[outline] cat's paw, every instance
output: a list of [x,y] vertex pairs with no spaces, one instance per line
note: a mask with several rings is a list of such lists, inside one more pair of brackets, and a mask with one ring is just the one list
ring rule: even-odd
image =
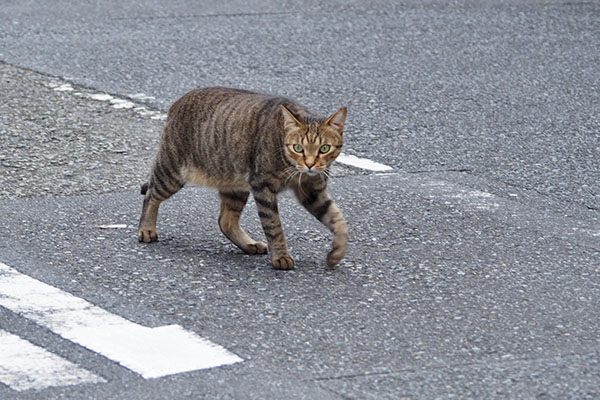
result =
[[255,255],[266,254],[267,252],[267,246],[265,243],[261,242],[257,242],[250,244],[246,245],[244,249],[243,249],[246,254]]
[[272,261],[272,265],[274,269],[285,270],[289,270],[293,269],[294,265],[294,261],[292,257],[286,254],[286,255],[279,257],[274,257]]
[[333,268],[340,262],[344,255],[346,250],[346,246],[340,245],[336,245],[334,242],[334,245],[332,249],[328,254],[327,259],[327,267],[329,268]]
[[348,237],[347,234],[347,230],[343,229],[338,235],[337,233],[334,239],[332,245],[332,250],[328,253],[327,260],[327,267],[332,268],[336,266],[341,260],[344,256],[347,248]]
[[138,238],[139,242],[143,242],[148,243],[152,242],[157,241],[158,237],[157,231],[153,229],[140,229],[138,232]]

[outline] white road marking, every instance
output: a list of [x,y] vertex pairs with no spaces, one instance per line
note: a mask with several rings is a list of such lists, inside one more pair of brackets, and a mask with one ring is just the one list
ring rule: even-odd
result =
[[[111,104],[113,108],[126,108],[128,109],[133,108],[135,112],[142,116],[148,116],[152,119],[159,120],[166,120],[168,114],[158,111],[150,110],[143,106],[138,105],[131,101],[104,93],[94,93],[86,95],[90,98],[99,101],[107,102]],[[149,100],[156,99],[152,96],[148,96],[142,93],[130,95],[131,98],[138,100]]]
[[89,97],[94,100],[101,101],[109,101],[113,99],[114,97],[111,95],[104,93],[97,93],[93,94],[90,94]]
[[71,84],[65,83],[66,84],[62,84],[53,88],[54,91],[73,91],[74,89]]
[[392,167],[372,161],[372,160],[357,157],[353,155],[347,155],[342,153],[337,157],[336,161],[344,164],[372,171],[383,172],[392,170]]
[[132,94],[128,97],[130,97],[134,99],[143,101],[146,100],[153,100],[157,99],[153,96],[147,95],[143,93],[135,93],[137,94]]
[[0,330],[0,381],[16,391],[32,390],[39,390],[51,387],[75,385],[85,383],[101,383],[106,382],[103,378],[81,368],[67,360],[4,330]]
[[126,224],[104,224],[97,227],[100,229],[125,229],[129,226]]
[[109,101],[113,108],[121,109],[122,108],[134,108],[135,104],[129,100],[117,98],[114,98],[110,100]]
[[446,204],[454,204],[458,201],[464,208],[478,210],[493,210],[499,208],[498,197],[490,193],[474,189],[461,187],[444,181],[431,180],[424,185],[433,189],[430,194],[431,197],[440,197],[446,200]]
[[183,329],[178,324],[153,328],[145,327],[113,314],[82,299],[23,274],[0,262],[0,305],[41,325],[63,337],[102,355],[141,375],[147,379],[179,373],[231,364],[243,361],[240,357],[211,342]]
[[163,121],[167,119],[167,115],[166,113],[162,113],[158,112],[156,113],[150,117],[151,119],[158,120],[163,120]]

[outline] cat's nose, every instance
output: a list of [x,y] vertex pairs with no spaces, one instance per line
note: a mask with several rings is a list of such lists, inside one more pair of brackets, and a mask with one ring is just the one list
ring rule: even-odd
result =
[[314,159],[306,159],[305,162],[306,167],[310,170],[316,163],[316,160]]

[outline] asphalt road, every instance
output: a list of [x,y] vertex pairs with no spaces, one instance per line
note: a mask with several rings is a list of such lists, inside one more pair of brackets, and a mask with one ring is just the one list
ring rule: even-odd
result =
[[[149,380],[0,306],[0,327],[101,376],[105,382],[18,392],[0,383],[0,399],[76,398],[596,398],[600,396],[599,312],[600,278],[600,3],[555,1],[446,2],[226,2],[204,5],[182,2],[109,2],[74,5],[69,2],[11,2],[0,7],[0,138],[0,262],[146,327],[176,324],[228,349],[245,360],[237,364]],[[150,245],[137,244],[135,229],[142,202],[138,190],[157,145],[164,113],[171,102],[191,88],[210,85],[234,86],[291,96],[324,113],[348,105],[347,152],[394,168],[384,175],[339,165],[331,190],[350,224],[351,242],[347,257],[334,272],[322,268],[331,237],[286,194],[281,201],[284,229],[298,268],[291,272],[272,271],[266,257],[245,257],[221,235],[216,224],[216,193],[202,188],[187,188],[164,205],[159,221],[160,242]],[[262,236],[252,202],[243,220],[251,235]],[[119,99],[133,100],[134,108],[119,108]],[[123,229],[101,230],[103,224],[123,224]],[[114,102],[96,100],[108,92]]]

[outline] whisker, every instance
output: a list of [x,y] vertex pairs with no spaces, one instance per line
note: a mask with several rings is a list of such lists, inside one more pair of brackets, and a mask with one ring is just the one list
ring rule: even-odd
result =
[[300,193],[302,197],[306,197],[306,195],[302,188],[301,180],[303,173],[299,173],[298,176],[298,187],[299,193]]
[[289,173],[294,173],[298,172],[297,168],[294,166],[289,166],[283,171],[285,171]]
[[284,183],[287,185],[289,181],[293,178],[294,174],[293,173],[289,173],[286,177]]
[[285,175],[285,183],[286,185],[300,172],[294,167],[290,166],[286,168],[285,168],[283,172]]
[[291,174],[286,178],[285,183],[286,185],[290,183],[289,182],[295,177],[295,174],[293,173]]

